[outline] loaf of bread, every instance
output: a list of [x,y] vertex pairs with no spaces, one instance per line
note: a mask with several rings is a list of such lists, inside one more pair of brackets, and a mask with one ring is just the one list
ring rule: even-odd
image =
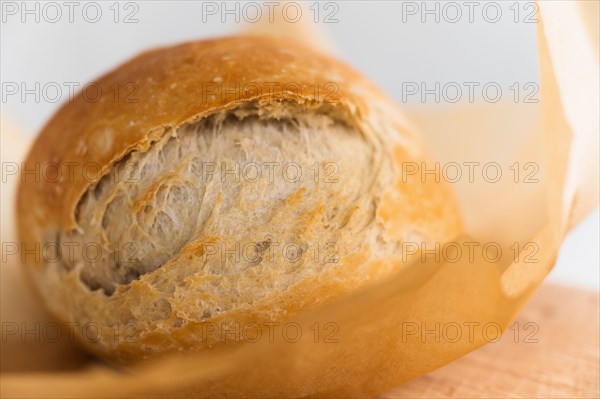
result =
[[403,242],[434,244],[451,239],[460,232],[459,214],[451,192],[445,185],[406,171],[406,164],[421,168],[427,157],[421,141],[396,106],[360,74],[340,62],[291,42],[272,38],[243,36],[183,44],[146,52],[87,86],[79,95],[61,108],[40,133],[24,165],[18,203],[19,232],[29,273],[45,304],[60,321],[94,328],[73,328],[75,335],[89,349],[107,359],[124,362],[153,357],[165,352],[206,350],[223,342],[199,338],[205,323],[231,324],[281,321],[307,309],[328,303],[387,276],[410,263],[402,254]]

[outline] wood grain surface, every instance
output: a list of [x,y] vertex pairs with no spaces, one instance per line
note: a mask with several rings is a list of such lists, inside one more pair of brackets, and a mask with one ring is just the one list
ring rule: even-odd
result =
[[600,314],[598,293],[554,285],[544,285],[539,290],[499,341],[487,345],[433,372],[400,386],[386,394],[381,398],[600,398],[600,333],[599,322]]

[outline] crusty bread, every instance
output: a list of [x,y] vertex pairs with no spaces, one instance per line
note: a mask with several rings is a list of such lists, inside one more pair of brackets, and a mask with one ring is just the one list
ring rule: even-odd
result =
[[[418,176],[402,176],[402,162],[422,162],[426,158],[420,141],[396,107],[378,89],[344,64],[290,42],[269,38],[244,36],[190,43],[144,53],[101,78],[90,93],[83,92],[63,107],[42,130],[26,161],[26,170],[44,170],[49,163],[58,163],[63,171],[61,179],[23,175],[18,204],[20,238],[25,248],[60,246],[63,256],[27,256],[27,268],[48,307],[61,320],[80,324],[93,323],[102,332],[94,342],[80,336],[83,343],[100,355],[118,361],[135,360],[174,350],[198,350],[220,343],[197,339],[203,324],[276,321],[344,295],[402,268],[401,245],[404,241],[432,243],[452,239],[461,229],[456,205],[448,188],[432,180],[423,183]],[[114,334],[118,325],[134,326],[125,334]]]

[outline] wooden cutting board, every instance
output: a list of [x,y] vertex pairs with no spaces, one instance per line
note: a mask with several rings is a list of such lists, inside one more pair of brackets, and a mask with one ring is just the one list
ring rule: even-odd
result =
[[382,396],[382,398],[600,398],[600,322],[599,293],[555,285],[543,285],[499,341],[485,346],[437,370],[403,385]]

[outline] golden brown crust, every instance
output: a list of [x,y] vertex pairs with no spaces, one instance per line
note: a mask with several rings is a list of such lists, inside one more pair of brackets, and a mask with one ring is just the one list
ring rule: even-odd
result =
[[[21,190],[21,198],[27,198],[27,208],[40,209],[36,214],[43,215],[43,224],[58,224],[64,229],[76,228],[73,210],[85,190],[91,183],[85,176],[100,179],[94,166],[89,166],[84,172],[81,165],[97,165],[107,168],[132,150],[143,150],[171,129],[241,103],[262,97],[266,101],[326,102],[348,104],[356,114],[366,118],[368,110],[360,91],[375,89],[363,77],[340,62],[309,50],[293,42],[282,41],[269,37],[233,37],[229,38],[188,43],[143,53],[95,82],[59,110],[41,132],[27,158],[27,165],[70,162],[74,178],[56,182],[42,182],[38,184],[25,184]],[[25,218],[23,226],[31,221]]]
[[[143,152],[182,125],[193,123],[224,110],[229,110],[254,101],[260,106],[289,101],[302,107],[326,105],[341,119],[377,137],[395,168],[394,183],[377,195],[380,200],[375,216],[381,225],[381,236],[401,240],[413,228],[425,235],[428,241],[446,241],[459,232],[460,224],[455,204],[447,188],[438,184],[421,184],[414,177],[407,181],[398,175],[402,162],[424,160],[423,149],[397,108],[376,88],[358,73],[337,61],[290,42],[264,37],[233,37],[185,44],[144,53],[101,78],[87,94],[83,92],[59,111],[41,132],[26,161],[28,170],[47,163],[70,164],[70,174],[59,181],[42,179],[38,182],[26,176],[19,193],[18,210],[21,241],[29,248],[55,234],[78,229],[76,210],[85,192],[99,180],[102,174],[96,174],[90,180],[89,165],[97,165],[106,175],[115,163],[133,151]],[[62,274],[46,272],[42,261],[28,259],[35,282],[49,306],[63,320],[73,320],[85,314],[92,320],[107,324],[147,311],[144,304],[168,299],[174,311],[184,312],[194,301],[183,298],[181,303],[157,290],[153,282],[163,273],[169,279],[176,275],[177,263],[173,261],[134,282],[111,297],[88,290],[76,273]],[[267,295],[250,308],[239,308],[215,318],[211,322],[243,321],[252,322],[283,318],[313,306],[330,301],[402,266],[399,259],[365,243],[358,251],[351,253],[321,275],[308,276],[284,292]],[[157,351],[198,348],[195,338],[202,327],[202,320],[191,320],[182,327],[172,329],[156,328],[137,332],[135,343],[113,342],[110,347],[83,342],[91,349],[105,356],[122,361],[148,356],[148,346]],[[195,242],[183,249],[182,255],[196,253],[202,249]],[[302,200],[300,191],[287,199],[289,205]],[[268,314],[270,309],[284,309],[279,315]],[[94,98],[96,87],[103,93],[97,102]]]

